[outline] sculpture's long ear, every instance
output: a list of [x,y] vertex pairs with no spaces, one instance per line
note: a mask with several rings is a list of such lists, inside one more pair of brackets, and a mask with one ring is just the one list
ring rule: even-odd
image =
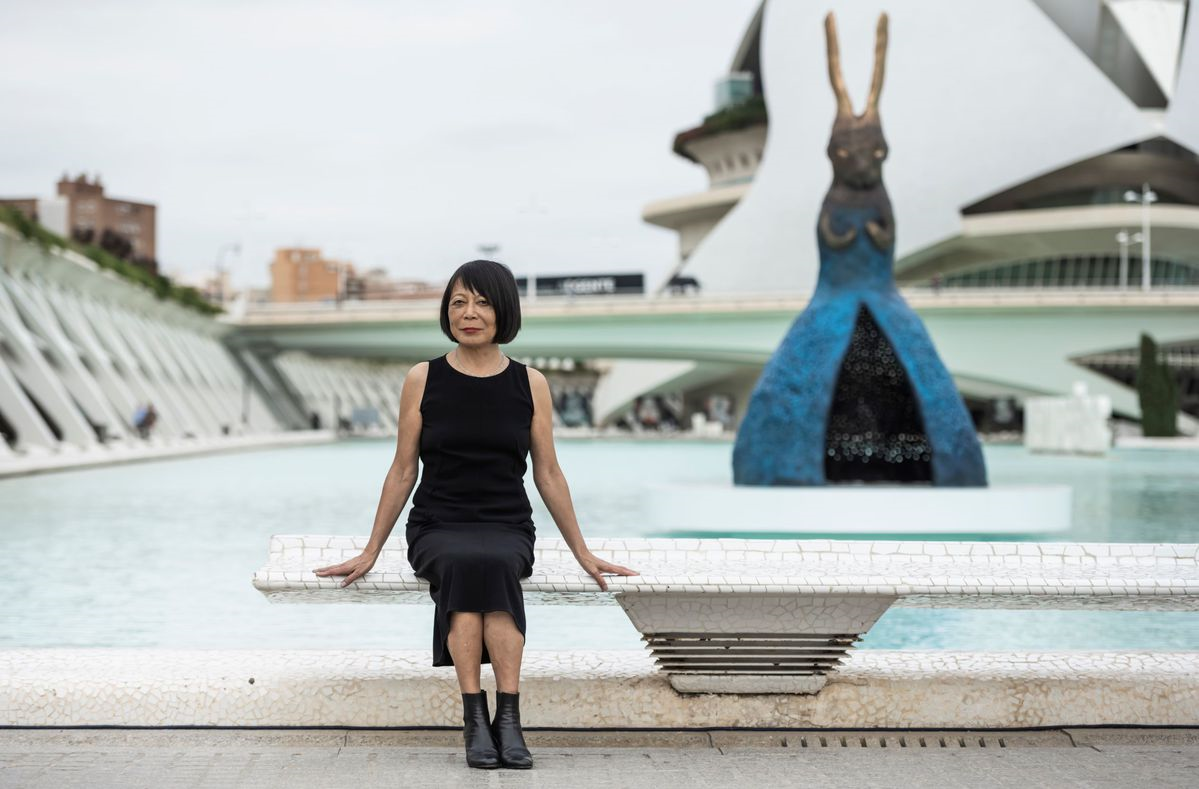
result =
[[826,15],[825,22],[828,67],[830,82],[834,91],[837,103],[837,110],[838,116],[853,117],[852,106],[841,71],[838,41],[834,14],[830,12]]
[[878,115],[878,104],[882,88],[885,69],[885,60],[888,41],[888,17],[886,13],[881,13],[877,25],[874,67],[871,87],[866,109],[864,114]]

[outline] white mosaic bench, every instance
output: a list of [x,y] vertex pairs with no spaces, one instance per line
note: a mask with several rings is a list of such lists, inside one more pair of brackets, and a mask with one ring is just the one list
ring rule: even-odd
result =
[[[638,576],[606,576],[607,592],[581,570],[562,538],[537,538],[533,575],[522,582],[528,604],[619,604],[634,623],[675,691],[690,693],[815,693],[852,647],[890,606],[1199,611],[1199,544],[1151,544],[617,538],[589,540],[589,547],[599,556],[638,571]],[[344,589],[340,578],[315,576],[311,570],[357,556],[366,544],[366,536],[280,535],[272,537],[268,562],[253,575],[253,585],[274,603],[430,603],[427,583],[416,577],[406,559],[406,544],[401,538],[389,541],[371,572]]]

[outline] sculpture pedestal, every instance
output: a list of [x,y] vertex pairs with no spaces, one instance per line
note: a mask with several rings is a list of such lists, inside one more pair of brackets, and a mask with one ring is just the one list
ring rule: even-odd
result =
[[1011,486],[963,488],[857,485],[818,487],[748,486],[699,483],[652,484],[649,489],[649,511],[658,533],[706,532],[730,535],[764,533],[813,534],[886,534],[1025,535],[1066,531],[1071,525],[1072,490],[1066,485]]

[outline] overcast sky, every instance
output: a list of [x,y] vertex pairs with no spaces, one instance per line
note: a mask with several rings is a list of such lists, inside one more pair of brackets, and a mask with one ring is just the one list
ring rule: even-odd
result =
[[396,2],[90,0],[0,1],[0,196],[50,196],[61,173],[101,173],[108,194],[158,204],[159,262],[167,274],[210,270],[221,246],[240,241],[242,255],[226,254],[236,285],[268,283],[267,264],[275,246],[313,245],[362,269],[381,266],[398,275],[441,281],[483,243],[501,244],[500,258],[518,274],[629,271],[663,274],[676,257],[676,235],[639,219],[646,201],[705,189],[704,171],[670,152],[672,137],[713,110],[713,85],[725,72],[759,0],[606,0],[602,3],[523,0]]

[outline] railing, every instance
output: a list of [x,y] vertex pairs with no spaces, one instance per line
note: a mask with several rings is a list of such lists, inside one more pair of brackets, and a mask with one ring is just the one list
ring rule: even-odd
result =
[[[918,310],[969,308],[1092,308],[1199,307],[1199,288],[1178,288],[1144,291],[1113,288],[1047,289],[1019,288],[995,289],[909,287],[900,291],[912,307]],[[630,295],[539,297],[535,302],[521,304],[525,316],[629,314],[649,314],[771,312],[799,313],[806,305],[811,296],[795,293],[745,293],[732,295],[660,296]],[[422,321],[436,319],[439,301],[406,299],[394,301],[345,301],[338,303],[252,304],[242,317],[222,320],[242,325],[265,325],[307,321],[336,323],[348,320]]]

